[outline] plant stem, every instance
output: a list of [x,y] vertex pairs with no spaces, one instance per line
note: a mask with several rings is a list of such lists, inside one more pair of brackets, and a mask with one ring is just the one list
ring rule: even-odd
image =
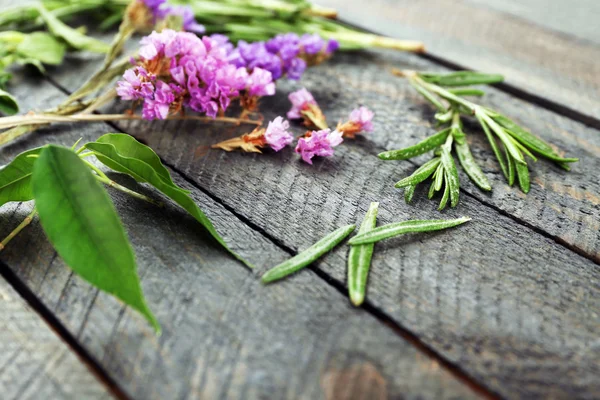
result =
[[37,212],[36,208],[34,207],[32,211],[14,230],[4,239],[0,242],[0,251],[2,251],[12,239],[26,227],[30,224]]
[[101,182],[115,189],[120,191],[133,197],[147,202],[159,207],[164,207],[164,203],[155,200],[151,198],[122,186],[106,177],[106,175],[103,177],[99,175],[95,177]]

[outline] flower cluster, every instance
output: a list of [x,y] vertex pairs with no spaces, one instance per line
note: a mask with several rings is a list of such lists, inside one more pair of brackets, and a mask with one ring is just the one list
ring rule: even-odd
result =
[[251,70],[258,67],[270,72],[275,80],[286,75],[288,79],[299,80],[307,66],[317,64],[330,57],[333,52],[339,48],[338,42],[334,40],[325,41],[317,34],[306,34],[301,37],[294,33],[279,34],[279,35],[265,42],[248,43],[244,41],[239,41],[237,49],[232,47],[228,56],[231,62],[237,66],[244,66]]
[[[358,133],[373,131],[372,121],[374,114],[367,107],[361,106],[351,112],[347,122],[338,124],[337,128],[333,131],[326,127],[320,130],[308,131],[304,136],[299,138],[294,151],[300,154],[303,161],[312,165],[312,159],[316,156],[324,157],[333,155],[335,147],[342,143],[344,138],[354,138]],[[229,151],[240,149],[247,152],[260,152],[259,148],[267,146],[278,152],[293,141],[292,135],[289,131],[289,123],[279,116],[275,120],[271,121],[266,129],[258,128],[248,134],[216,144],[212,147]],[[291,119],[305,116],[310,107],[318,109],[318,113],[322,113],[311,93],[304,88],[289,95],[292,107],[286,116]]]
[[150,19],[153,26],[159,21],[165,20],[172,16],[181,18],[182,28],[183,30],[197,33],[204,33],[206,28],[202,25],[196,22],[193,11],[189,6],[173,5],[166,4],[166,0],[137,0],[146,7],[146,14],[150,17],[146,19]]
[[303,119],[305,127],[316,127],[322,129],[327,129],[327,124],[326,119],[319,106],[310,92],[304,88],[290,94],[288,98],[292,104],[292,108],[287,113],[287,117],[290,119]]
[[117,93],[123,100],[143,100],[142,116],[146,119],[164,119],[170,114],[178,113],[183,107],[188,107],[194,111],[204,113],[208,116],[213,117],[227,109],[232,100],[241,96],[254,97],[273,95],[276,90],[271,73],[260,68],[255,68],[250,74],[245,67],[237,67],[227,61],[227,47],[218,40],[207,36],[200,38],[189,32],[178,32],[166,29],[159,33],[154,32],[142,39],[139,54],[139,65],[126,71],[122,80],[117,85]]

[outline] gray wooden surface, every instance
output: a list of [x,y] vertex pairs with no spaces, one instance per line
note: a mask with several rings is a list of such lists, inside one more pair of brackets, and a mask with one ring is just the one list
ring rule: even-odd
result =
[[[108,296],[95,291],[68,270],[49,245],[35,221],[0,257],[85,349],[88,362],[130,398],[459,398],[482,397],[528,398],[597,398],[600,393],[600,351],[598,335],[600,328],[600,185],[595,172],[600,166],[600,132],[591,126],[492,88],[482,102],[506,113],[581,161],[569,174],[542,160],[532,166],[532,190],[527,196],[507,186],[478,127],[467,125],[475,154],[495,188],[491,194],[480,193],[463,175],[460,207],[440,214],[422,194],[408,207],[392,184],[415,169],[426,157],[410,162],[379,162],[377,152],[409,145],[432,133],[432,112],[404,81],[389,74],[390,67],[435,70],[444,68],[419,56],[384,52],[337,55],[334,60],[309,71],[300,83],[314,93],[330,121],[337,121],[358,104],[366,104],[377,113],[374,133],[339,147],[334,158],[317,161],[313,167],[301,163],[291,149],[275,154],[253,155],[209,150],[210,144],[243,132],[243,128],[174,122],[135,123],[56,126],[0,149],[0,164],[27,148],[49,142],[69,144],[80,138],[91,139],[118,128],[148,143],[175,172],[175,179],[190,191],[234,249],[260,267],[251,273],[217,247],[191,218],[173,205],[164,210],[112,193],[136,252],[145,292],[165,331],[158,339],[140,317]],[[345,298],[345,248],[341,247],[311,268],[275,285],[264,287],[257,279],[262,272],[340,225],[359,222],[371,201],[381,202],[379,224],[415,217],[433,218],[469,215],[474,221],[451,232],[411,236],[377,244],[365,307],[353,309]],[[53,106],[96,68],[98,59],[87,55],[71,58],[69,67],[49,71],[49,82],[32,75],[18,75],[12,88],[25,110]],[[524,21],[528,18],[497,18],[512,11],[475,1],[455,3],[467,13],[494,13],[499,31],[518,20],[519,28],[545,32],[540,43],[560,38],[549,21],[542,29]],[[388,17],[407,7],[425,7],[425,3],[396,3],[393,13],[379,14],[377,1],[355,21],[380,30]],[[300,86],[283,83],[277,95],[260,106],[267,119],[286,112],[288,92]],[[0,212],[0,236],[7,234],[27,213],[28,205],[6,205]],[[482,54],[477,58],[461,44],[472,68],[479,68],[475,61],[501,66],[520,64]],[[574,81],[595,69],[577,58],[562,72]],[[544,77],[538,85],[545,90],[567,93],[561,82]],[[546,64],[530,60],[535,68],[508,74],[511,85]],[[342,7],[342,15],[353,20],[354,1]],[[594,89],[593,83],[578,91],[582,103]],[[122,182],[143,191],[148,190],[126,179]],[[571,107],[570,98],[557,98]],[[438,31],[436,40],[448,39]]]
[[24,300],[13,288],[10,284],[0,277],[0,318],[2,325],[0,332],[0,392],[2,399],[89,399],[109,399],[113,398],[105,387],[81,361],[67,345]]
[[[594,0],[563,1],[559,0],[530,0],[522,1],[488,0],[373,0],[368,2],[368,8],[363,1],[325,0],[321,4],[338,8],[342,19],[377,32],[399,38],[424,40],[429,53],[466,68],[504,74],[511,87],[536,96],[565,112],[581,114],[589,122],[600,128],[600,63],[600,27],[597,22],[600,17],[598,2]],[[560,31],[552,29],[558,25],[562,27]],[[555,17],[548,23],[548,14]]]

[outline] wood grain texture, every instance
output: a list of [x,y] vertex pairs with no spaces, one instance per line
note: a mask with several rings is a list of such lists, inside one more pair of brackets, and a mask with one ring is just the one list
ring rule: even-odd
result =
[[111,399],[112,397],[107,391],[106,387],[95,377],[61,338],[57,336],[45,322],[20,296],[7,281],[0,277],[0,318],[2,325],[0,332],[0,391],[2,399],[8,400],[17,399]]
[[[474,143],[477,155],[496,188],[489,198],[467,183],[458,208],[444,213],[446,217],[471,216],[474,221],[449,233],[407,237],[376,246],[368,296],[371,303],[453,362],[502,395],[511,398],[545,397],[551,393],[560,398],[593,397],[600,389],[594,378],[598,373],[597,331],[600,327],[598,291],[600,271],[593,261],[598,255],[598,205],[594,203],[598,185],[594,177],[576,171],[598,166],[597,155],[590,146],[569,145],[561,136],[560,129],[576,129],[572,137],[598,144],[598,132],[494,91],[486,101],[522,121],[583,161],[570,174],[542,161],[533,166],[534,181],[539,182],[527,197],[505,185],[487,145]],[[434,203],[423,199],[408,207],[392,184],[415,169],[409,162],[381,162],[374,156],[380,151],[406,146],[434,132],[428,122],[433,112],[402,81],[385,73],[390,66],[415,67],[418,60],[407,62],[408,56],[387,54],[380,56],[339,55],[337,62],[310,71],[302,83],[321,101],[330,121],[340,120],[359,102],[373,108],[377,116],[376,131],[368,137],[348,142],[336,150],[336,157],[316,162],[313,167],[301,163],[291,149],[275,154],[255,155],[208,150],[210,144],[241,133],[241,129],[224,126],[213,127],[181,122],[120,124],[124,129],[150,144],[166,161],[281,244],[297,251],[337,227],[360,221],[371,201],[381,202],[379,224],[413,218],[440,218]],[[321,269],[341,284],[345,279],[345,253],[342,249],[319,265]],[[284,92],[262,103],[266,119],[283,114],[288,107],[285,92],[291,88],[283,84]],[[555,235],[586,251],[587,258],[581,257],[548,237]],[[581,197],[554,188],[581,188]],[[544,129],[547,125],[560,127]]]
[[[260,267],[254,274],[227,255],[193,219],[170,203],[164,210],[111,191],[112,196],[134,248],[145,294],[163,329],[162,337],[156,337],[142,318],[110,297],[93,289],[70,271],[55,254],[36,220],[11,243],[0,256],[37,295],[129,396],[137,399],[254,398],[332,399],[377,398],[478,398],[471,389],[365,311],[349,306],[340,292],[308,270],[295,280],[269,286],[261,285],[257,275],[287,258],[288,254],[258,232],[245,225],[223,207],[175,174],[175,181],[189,190],[234,249]],[[3,148],[0,152],[0,162],[5,163],[21,150],[48,142],[70,144],[80,137],[90,140],[110,130],[105,124],[72,127],[58,126]],[[43,103],[58,91],[43,81],[28,79],[17,86],[16,95],[24,102],[28,101],[26,94],[35,89],[38,96],[33,101]],[[29,204],[11,204],[2,208],[0,215],[0,235],[5,235],[28,212]],[[157,194],[125,178],[119,181],[152,196]]]
[[[525,91],[558,103],[570,109],[574,109],[596,120],[600,119],[600,65],[597,61],[600,57],[600,28],[597,23],[597,2],[586,0],[567,2],[557,0],[537,2],[544,11],[540,11],[531,4],[521,6],[529,11],[527,19],[509,14],[493,8],[493,4],[500,4],[504,1],[476,2],[468,0],[431,0],[427,1],[395,0],[373,0],[367,7],[360,1],[325,0],[319,3],[340,9],[340,19],[377,32],[394,37],[424,41],[429,53],[467,68],[504,74],[509,84]],[[571,17],[569,24],[586,27],[587,40],[561,33],[538,24],[549,13],[554,13],[555,17],[569,20],[568,14],[574,15],[576,9],[578,21]],[[524,0],[520,5],[530,3]],[[567,13],[563,9],[574,10]],[[505,9],[509,6],[496,6]]]

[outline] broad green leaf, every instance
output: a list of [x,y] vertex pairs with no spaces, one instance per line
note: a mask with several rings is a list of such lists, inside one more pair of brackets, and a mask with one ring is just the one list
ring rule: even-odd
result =
[[[141,143],[129,134],[109,133],[98,138],[96,142],[101,143],[105,143],[113,145],[118,153],[123,157],[137,159],[144,162],[153,168],[157,175],[166,183],[177,188],[177,186],[172,180],[170,173],[162,163],[158,155],[149,147]],[[103,157],[102,162],[114,170],[119,172],[128,173],[132,171],[105,157],[98,155],[98,158]],[[133,176],[137,181],[145,182],[144,178],[139,176]]]
[[19,111],[19,107],[16,99],[9,93],[1,89],[0,90],[0,112],[1,112],[7,115],[14,115]]
[[28,201],[33,199],[33,195],[31,189],[31,177],[33,170],[33,166],[37,158],[28,156],[37,155],[41,152],[41,148],[35,148],[19,154],[11,163],[7,165],[0,170],[0,206],[12,201]]
[[432,150],[444,143],[450,132],[450,128],[447,128],[435,134],[412,146],[402,149],[383,152],[377,155],[381,160],[404,160],[412,158]]
[[43,32],[35,32],[25,36],[24,40],[17,46],[16,51],[27,59],[36,60],[45,64],[54,65],[59,65],[63,59],[65,51],[65,45],[57,40],[50,34]]
[[[348,256],[348,282],[349,296],[352,303],[357,306],[363,303],[365,297],[366,287],[374,247],[374,243],[362,245],[355,245],[351,246]],[[376,227],[376,223],[379,203],[372,202],[367,212],[359,229],[358,234],[360,234],[368,232]]]
[[53,35],[62,39],[68,44],[75,49],[101,53],[106,53],[111,48],[108,44],[99,40],[87,36],[65,24],[50,12],[41,4],[39,4],[38,9],[41,17],[46,24],[49,30]]
[[395,187],[398,188],[415,185],[427,179],[436,169],[441,162],[439,156],[430,160],[417,169],[412,175],[401,180],[395,184]]
[[96,287],[113,295],[145,316],[158,332],[160,327],[145,301],[137,274],[135,259],[127,237],[110,199],[91,171],[72,150],[50,144],[42,150],[34,166],[31,184],[41,224],[49,239],[60,256],[76,273]]
[[460,163],[463,169],[474,183],[483,190],[490,191],[492,188],[486,176],[476,162],[470,150],[468,143],[466,141],[461,144],[457,142],[455,145],[456,152]]
[[355,225],[349,225],[340,228],[322,238],[312,246],[293,257],[269,270],[262,277],[262,283],[269,283],[283,278],[309,265],[328,252],[346,238],[355,229]]
[[503,76],[498,74],[489,74],[470,71],[459,71],[447,74],[419,74],[420,77],[427,82],[447,87],[476,85],[481,84],[488,84],[499,83],[504,80]]
[[165,195],[178,204],[188,212],[207,229],[210,234],[232,255],[250,268],[254,268],[252,265],[230,249],[227,244],[214,227],[212,223],[208,218],[196,204],[187,192],[171,183],[166,183],[150,165],[139,159],[127,157],[121,154],[113,144],[107,143],[92,142],[85,145],[85,147],[94,152],[100,161],[104,163],[109,159],[108,167],[118,166],[119,170],[150,184]]
[[374,229],[366,233],[357,235],[348,242],[351,245],[373,243],[403,234],[410,233],[425,232],[441,230],[460,225],[472,219],[468,217],[462,217],[457,219],[441,220],[412,220],[389,224]]
[[450,201],[451,207],[455,207],[458,204],[460,191],[460,185],[459,181],[458,172],[453,158],[450,152],[451,148],[448,146],[442,146],[441,162],[444,168],[445,173],[446,183],[449,187],[450,195]]

